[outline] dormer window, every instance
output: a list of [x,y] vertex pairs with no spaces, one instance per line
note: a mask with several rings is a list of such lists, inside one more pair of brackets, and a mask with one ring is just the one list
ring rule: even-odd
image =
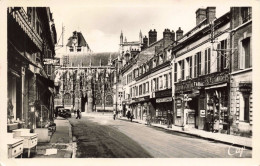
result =
[[242,23],[244,23],[250,20],[251,18],[251,13],[252,13],[251,11],[251,7],[242,7],[241,10]]
[[77,52],[81,52],[81,46],[78,46],[77,48]]

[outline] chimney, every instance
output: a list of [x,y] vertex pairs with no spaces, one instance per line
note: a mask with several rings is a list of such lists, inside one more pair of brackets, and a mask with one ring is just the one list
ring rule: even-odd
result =
[[179,40],[183,35],[183,30],[181,30],[180,26],[179,28],[176,32],[176,40]]
[[146,35],[143,39],[143,43],[142,50],[148,47],[148,39]]
[[149,45],[150,45],[155,42],[157,41],[157,33],[155,29],[153,30],[155,31],[151,30],[150,30],[148,34],[149,34]]
[[169,44],[171,44],[173,41],[173,35],[171,31],[169,30],[171,29],[165,29],[163,33],[163,38],[164,40],[163,45],[165,49]]
[[175,41],[175,33],[172,29],[172,41]]
[[166,40],[172,40],[172,35],[170,30],[169,29],[165,29],[163,33],[163,38]]
[[196,12],[196,25],[197,25],[203,21],[206,17],[206,9],[199,8]]
[[209,24],[210,23],[215,19],[216,15],[216,7],[207,7],[206,9],[206,13],[207,23]]

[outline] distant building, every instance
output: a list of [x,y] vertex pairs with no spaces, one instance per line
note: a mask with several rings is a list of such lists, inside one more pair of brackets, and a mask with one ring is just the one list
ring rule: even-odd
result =
[[63,106],[70,109],[79,109],[83,112],[104,111],[113,111],[113,84],[112,84],[114,76],[113,73],[114,69],[112,60],[120,55],[117,53],[92,53],[89,47],[82,34],[82,33],[75,31],[68,41],[66,53],[62,56],[63,60],[60,66],[55,73],[56,77],[55,81],[58,88],[59,93],[55,96],[55,106]]

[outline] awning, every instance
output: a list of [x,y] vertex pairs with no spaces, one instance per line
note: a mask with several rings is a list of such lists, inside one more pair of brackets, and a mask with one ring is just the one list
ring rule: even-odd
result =
[[20,51],[13,45],[11,41],[8,40],[9,44],[8,47],[9,45],[8,50],[8,54],[12,54],[17,55],[18,58],[22,60],[22,61],[32,65],[36,67],[38,67],[37,65],[24,55],[23,55],[24,53]]
[[220,84],[207,87],[205,87],[205,90],[210,89],[214,89],[223,87],[227,86],[227,83],[224,83]]
[[36,74],[37,78],[45,84],[46,86],[50,87],[54,87],[54,81],[49,79],[50,78],[47,78],[37,73]]

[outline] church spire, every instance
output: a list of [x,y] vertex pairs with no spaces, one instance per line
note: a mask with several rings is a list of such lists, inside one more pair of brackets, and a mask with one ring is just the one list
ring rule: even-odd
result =
[[121,29],[120,40],[120,44],[123,44],[123,34]]
[[141,44],[143,42],[143,38],[141,30],[140,29],[139,36],[139,40]]

